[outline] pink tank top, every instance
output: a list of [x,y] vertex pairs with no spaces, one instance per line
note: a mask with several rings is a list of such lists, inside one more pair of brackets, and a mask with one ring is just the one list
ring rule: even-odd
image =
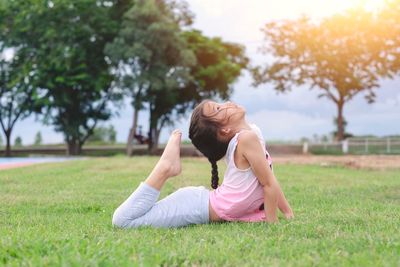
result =
[[[223,219],[229,221],[240,221],[255,222],[265,220],[265,211],[261,208],[264,202],[264,194],[262,185],[261,185],[250,167],[244,170],[239,169],[235,166],[234,159],[234,153],[238,143],[238,137],[241,132],[238,132],[230,141],[225,158],[227,164],[227,168],[224,175],[223,183],[216,189],[210,192],[210,204],[218,216]],[[251,124],[252,130],[255,131],[263,148],[270,167],[272,168],[272,160],[269,154],[265,148],[265,143],[260,130],[256,125]]]

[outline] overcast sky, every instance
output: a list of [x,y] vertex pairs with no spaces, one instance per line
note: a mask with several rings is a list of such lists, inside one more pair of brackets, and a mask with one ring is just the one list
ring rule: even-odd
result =
[[[195,15],[195,22],[193,27],[200,30],[206,35],[211,37],[218,36],[224,40],[246,45],[246,52],[253,64],[261,64],[267,61],[266,57],[258,52],[258,48],[262,45],[263,36],[260,29],[268,20],[287,18],[295,18],[303,14],[307,14],[315,18],[320,18],[342,10],[355,4],[360,0],[305,0],[301,1],[289,0],[274,1],[270,0],[188,0],[190,8]],[[317,98],[318,90],[310,91],[305,87],[295,88],[292,92],[285,94],[277,94],[270,85],[263,85],[256,89],[251,86],[252,80],[248,74],[244,73],[235,84],[232,100],[246,107],[248,121],[256,123],[261,129],[267,141],[276,140],[297,140],[303,137],[311,137],[315,134],[322,135],[331,133],[334,129],[333,119],[336,114],[336,106],[328,100]],[[376,91],[377,95],[376,103],[369,105],[361,94],[357,96],[344,107],[345,117],[348,122],[347,131],[357,135],[371,134],[380,136],[394,134],[400,134],[400,78],[396,80],[384,80]],[[33,142],[35,134],[40,131],[46,143],[53,143],[62,142],[62,135],[54,132],[51,127],[45,127],[32,117],[16,124],[12,139],[21,136],[25,145]],[[119,111],[120,115],[103,124],[107,126],[111,124],[117,129],[117,140],[122,142],[126,140],[128,132],[132,119],[132,110],[127,103],[125,108]],[[187,118],[175,126],[183,130],[183,138],[187,140],[188,124]],[[140,123],[147,131],[148,121],[147,110],[140,113]],[[382,1],[378,0],[361,1],[369,8],[375,8]],[[161,142],[165,141],[171,129],[164,129],[161,136]]]

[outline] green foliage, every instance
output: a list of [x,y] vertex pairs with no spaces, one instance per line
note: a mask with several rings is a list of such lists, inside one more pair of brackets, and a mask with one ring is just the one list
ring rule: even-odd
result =
[[112,144],[116,142],[116,133],[117,135],[115,128],[111,125],[108,127],[97,127],[94,129],[93,134],[89,137],[87,141],[90,142],[99,142],[110,143]]
[[[6,138],[6,156],[11,156],[11,145],[10,143],[12,131],[17,121],[28,117],[31,113],[37,109],[35,101],[38,97],[38,93],[40,90],[31,85],[34,79],[27,66],[29,63],[24,62],[29,59],[25,55],[13,56],[10,59],[6,58],[6,52],[14,51],[7,39],[10,35],[6,33],[10,30],[7,26],[5,22],[0,19],[0,100],[0,122],[1,128]],[[0,17],[5,16],[5,11],[0,6]]]
[[206,97],[217,96],[227,98],[231,92],[230,86],[240,74],[241,69],[247,64],[243,47],[230,43],[225,43],[219,38],[209,38],[202,36],[199,31],[191,30],[184,31],[182,25],[187,25],[191,23],[191,15],[185,5],[178,5],[172,1],[139,1],[133,1],[133,7],[125,13],[123,23],[118,35],[111,44],[107,45],[106,50],[109,56],[118,66],[117,73],[120,86],[126,89],[133,98],[133,105],[136,111],[148,105],[150,114],[150,148],[156,147],[161,129],[167,124],[171,125],[185,114],[193,105]]
[[40,100],[45,123],[54,125],[55,130],[63,133],[69,149],[69,154],[79,154],[81,147],[92,132],[98,121],[109,119],[111,112],[107,107],[108,101],[114,99],[115,95],[111,85],[112,79],[110,72],[110,65],[107,61],[103,51],[106,43],[112,40],[117,30],[118,23],[110,18],[115,1],[101,2],[94,0],[81,0],[77,1],[57,0],[51,2],[43,1],[28,0],[23,2],[9,1],[7,8],[9,10],[7,18],[12,28],[11,38],[17,46],[16,56],[29,55],[30,59],[25,67],[35,76],[34,87],[46,89]]
[[158,141],[159,131],[168,121],[180,92],[180,84],[189,78],[187,68],[194,63],[194,56],[185,46],[184,40],[180,37],[180,24],[190,17],[184,9],[174,9],[174,5],[167,1],[157,1],[153,0],[145,1],[138,0],[133,2],[133,6],[125,13],[121,29],[113,42],[106,47],[107,55],[120,67],[117,71],[120,83],[129,93],[133,98],[134,109],[141,109],[144,101],[148,103],[150,114],[150,130],[152,138],[151,146]]
[[36,133],[34,141],[34,145],[38,146],[42,144],[43,141],[42,136],[40,131]]
[[117,132],[116,131],[114,127],[115,126],[110,125],[108,129],[108,141],[111,143],[115,143],[116,141]]
[[[136,157],[132,159],[118,157],[40,165],[0,172],[0,265],[12,266],[182,266],[398,266],[400,262],[400,226],[398,222],[400,213],[399,170],[357,170],[334,166],[327,167],[313,166],[283,165],[275,164],[274,170],[297,217],[291,221],[281,220],[277,225],[270,225],[263,223],[228,223],[200,225],[176,229],[158,229],[146,228],[127,230],[114,229],[111,225],[112,212],[143,181],[157,161],[157,157]],[[183,163],[183,174],[169,180],[161,192],[161,199],[183,186],[197,185],[209,185],[210,165],[202,159],[184,158]],[[220,171],[226,167],[221,163]]]
[[[27,116],[33,111],[40,113],[44,123],[53,125],[56,131],[63,133],[70,154],[79,154],[82,146],[92,134],[98,122],[110,118],[111,112],[106,104],[110,101],[121,99],[121,89],[133,98],[133,105],[136,111],[148,106],[150,114],[150,147],[156,148],[161,129],[168,124],[172,124],[187,113],[188,109],[206,97],[228,98],[232,90],[231,86],[247,63],[248,59],[244,55],[244,48],[236,44],[223,42],[220,38],[207,38],[198,31],[188,29],[192,22],[193,15],[188,9],[187,2],[170,0],[114,0],[110,1],[82,0],[73,1],[63,0],[46,1],[34,0],[0,1],[0,53],[10,47],[14,52],[13,62],[0,62],[5,66],[0,69],[3,78],[0,87],[8,91],[9,103],[4,108],[18,114],[17,118]],[[33,105],[25,108],[25,103]],[[12,123],[16,121],[9,116]]]
[[196,62],[190,69],[191,80],[187,84],[183,92],[187,97],[186,101],[193,105],[206,98],[213,98],[218,97],[224,99],[228,99],[233,90],[232,85],[240,75],[242,70],[246,68],[249,60],[245,55],[245,50],[243,46],[233,43],[225,42],[219,38],[210,38],[205,36],[198,30],[183,31],[183,36],[190,50],[195,54]]
[[19,136],[18,135],[15,139],[14,144],[16,147],[21,147],[22,145],[22,138]]

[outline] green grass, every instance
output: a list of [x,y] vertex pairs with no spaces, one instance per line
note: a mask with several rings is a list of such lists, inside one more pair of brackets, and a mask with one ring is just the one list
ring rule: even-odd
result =
[[[275,165],[275,172],[295,212],[296,218],[291,221],[282,220],[274,226],[263,223],[228,223],[192,226],[178,229],[156,229],[146,228],[126,230],[114,229],[111,225],[111,217],[114,210],[146,176],[156,161],[156,157],[114,157],[34,166],[0,172],[0,265],[11,266],[150,266],[158,265],[171,266],[340,266],[354,265],[359,266],[400,266],[400,170],[374,171],[354,170],[341,167],[330,167],[287,165]],[[192,185],[209,185],[210,166],[205,160],[185,158],[183,162],[183,174],[169,181],[162,192],[162,197],[183,186]]]

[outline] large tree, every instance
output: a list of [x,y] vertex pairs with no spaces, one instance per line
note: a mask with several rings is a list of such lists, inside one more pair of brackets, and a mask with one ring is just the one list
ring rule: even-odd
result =
[[188,73],[187,68],[194,63],[194,56],[185,46],[184,42],[180,35],[180,26],[190,21],[190,17],[184,5],[180,5],[174,1],[150,0],[146,1],[138,0],[133,1],[133,7],[124,14],[124,20],[118,36],[107,48],[107,52],[110,57],[118,66],[116,70],[121,86],[127,90],[133,100],[134,116],[133,124],[128,139],[128,154],[133,135],[136,130],[138,112],[143,108],[143,104],[147,103],[150,114],[149,129],[150,136],[149,149],[151,151],[157,148],[159,134],[166,121],[161,118],[164,113],[163,105],[175,98],[179,83],[186,80]]
[[107,48],[108,53],[112,59],[118,63],[117,73],[122,87],[126,88],[133,100],[132,105],[134,109],[133,124],[128,139],[128,155],[132,150],[132,141],[137,125],[138,111],[146,105],[150,113],[150,138],[149,147],[150,151],[157,149],[158,140],[162,129],[167,124],[171,125],[182,116],[196,103],[205,97],[219,96],[226,98],[231,93],[231,85],[240,74],[241,70],[247,63],[243,47],[235,44],[225,43],[219,38],[207,38],[198,31],[187,29],[191,22],[191,15],[184,2],[166,1],[139,1],[134,1],[134,7],[125,14],[123,25],[117,38]]
[[376,46],[386,39],[382,36],[375,36],[371,33],[377,29],[380,21],[374,14],[361,10],[352,10],[318,21],[314,21],[306,17],[294,20],[284,20],[267,23],[263,30],[267,41],[263,48],[263,53],[271,53],[274,57],[272,64],[265,67],[259,66],[253,70],[255,85],[271,82],[275,84],[275,89],[280,92],[285,92],[300,85],[305,84],[320,91],[320,97],[325,97],[332,101],[337,107],[337,140],[342,140],[344,136],[344,120],[343,111],[344,105],[356,95],[363,93],[370,104],[375,98],[374,89],[378,87],[380,78],[388,74],[386,67],[382,65],[382,60]]
[[1,58],[1,51],[0,53],[0,122],[1,128],[5,136],[6,140],[5,156],[10,157],[11,155],[11,139],[12,131],[17,121],[26,118],[34,111],[35,105],[35,100],[37,97],[37,90],[30,83],[33,77],[17,66],[19,60],[15,58],[7,60]]
[[34,79],[34,75],[31,71],[32,63],[28,54],[21,53],[22,48],[19,42],[15,38],[13,24],[13,20],[8,20],[10,12],[6,1],[0,1],[0,125],[6,139],[6,143],[5,156],[11,156],[11,137],[13,129],[18,120],[21,120],[29,116],[35,109],[35,105],[39,90],[32,85]]
[[187,49],[194,54],[196,64],[191,65],[188,69],[188,73],[184,76],[186,80],[180,79],[174,82],[173,86],[168,90],[156,91],[151,95],[154,105],[153,111],[159,119],[155,129],[157,142],[162,128],[166,125],[174,125],[175,122],[185,116],[189,110],[190,110],[203,99],[216,97],[224,99],[229,98],[233,90],[232,85],[240,75],[243,68],[247,67],[248,59],[244,53],[244,47],[234,43],[223,42],[220,38],[210,38],[202,35],[200,31],[196,30],[188,30],[181,33]]
[[7,7],[9,11],[7,20],[12,22],[13,37],[19,48],[16,52],[16,57],[20,54],[29,55],[29,61],[25,62],[32,65],[30,71],[35,77],[34,87],[45,89],[45,93],[42,97],[41,105],[43,106],[44,122],[53,125],[55,129],[63,134],[67,145],[67,153],[71,155],[80,154],[82,146],[91,134],[99,121],[108,119],[111,113],[107,106],[108,101],[115,96],[112,85],[112,76],[110,72],[110,65],[103,52],[106,43],[111,41],[117,32],[118,24],[112,17],[119,13],[116,7],[128,1],[110,1],[80,0],[76,1],[60,0],[48,1],[26,0],[24,1],[9,1]]

